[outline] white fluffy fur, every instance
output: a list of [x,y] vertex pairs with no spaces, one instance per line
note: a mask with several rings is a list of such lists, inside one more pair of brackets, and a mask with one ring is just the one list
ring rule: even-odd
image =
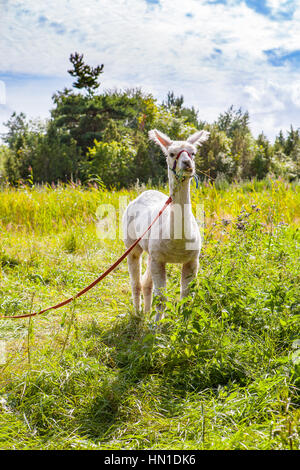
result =
[[[155,129],[149,132],[149,138],[159,145],[166,156],[168,168],[169,186],[172,202],[148,233],[128,256],[128,264],[131,282],[133,301],[136,311],[140,310],[141,291],[143,291],[145,312],[151,310],[153,283],[154,285],[154,293],[160,299],[156,320],[160,319],[163,309],[163,292],[166,285],[166,263],[182,263],[181,292],[181,298],[188,294],[188,285],[198,272],[198,260],[201,247],[201,240],[198,226],[191,210],[190,193],[190,181],[195,172],[194,156],[197,150],[197,146],[202,144],[209,137],[209,133],[205,131],[198,131],[193,134],[185,141],[172,141],[168,136]],[[159,191],[150,190],[143,193],[128,205],[123,217],[124,240],[126,247],[130,246],[147,228],[167,200],[167,196]],[[182,152],[177,162],[176,171],[181,171],[184,176],[183,182],[178,182],[174,174],[170,169],[174,163],[174,159],[182,149],[187,150],[192,157],[192,161],[186,152]],[[144,250],[148,253],[148,263],[146,271],[141,281],[141,255]]]

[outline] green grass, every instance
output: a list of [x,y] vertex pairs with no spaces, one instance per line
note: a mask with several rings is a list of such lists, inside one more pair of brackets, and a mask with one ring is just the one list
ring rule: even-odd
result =
[[[192,288],[192,295],[183,301],[179,300],[179,266],[168,266],[168,299],[165,318],[158,328],[154,328],[153,316],[136,317],[133,313],[126,261],[100,284],[72,305],[29,320],[0,320],[0,340],[6,344],[6,363],[0,366],[0,449],[299,449],[299,407],[300,343],[299,304],[299,238],[300,194],[299,186],[277,181],[263,181],[219,187],[208,185],[192,191],[193,205],[203,202],[205,213],[205,242],[201,253],[199,274]],[[118,213],[119,196],[132,200],[143,188],[111,192],[62,185],[56,188],[4,188],[0,193],[0,316],[38,310],[76,293],[103,272],[124,250],[122,240],[99,240],[96,229],[97,209],[100,203],[112,204]]]

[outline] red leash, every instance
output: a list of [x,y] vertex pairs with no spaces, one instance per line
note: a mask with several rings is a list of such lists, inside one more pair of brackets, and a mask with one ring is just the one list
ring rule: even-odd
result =
[[163,207],[142,235],[126,250],[120,258],[103,273],[95,280],[89,285],[79,292],[74,296],[67,299],[53,306],[47,308],[38,312],[20,315],[0,317],[0,319],[12,319],[32,317],[38,315],[39,315],[51,310],[57,309],[66,305],[85,294],[102,280],[118,266],[128,255],[133,249],[141,240],[161,215],[167,207],[172,201],[171,195],[167,200]]

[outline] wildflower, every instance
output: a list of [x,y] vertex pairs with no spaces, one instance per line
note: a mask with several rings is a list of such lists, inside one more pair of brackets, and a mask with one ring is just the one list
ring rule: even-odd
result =
[[225,226],[229,225],[231,221],[228,219],[222,219],[222,224]]

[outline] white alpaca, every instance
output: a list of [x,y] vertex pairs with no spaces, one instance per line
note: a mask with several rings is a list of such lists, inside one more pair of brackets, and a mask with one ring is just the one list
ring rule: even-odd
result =
[[[159,300],[158,312],[156,316],[156,320],[160,319],[163,308],[163,291],[166,285],[166,263],[182,263],[181,290],[181,297],[187,296],[189,284],[196,275],[198,270],[198,260],[201,247],[201,239],[198,226],[191,209],[190,194],[190,180],[195,174],[195,166],[194,157],[198,146],[208,139],[209,133],[205,131],[198,131],[193,134],[185,141],[174,141],[154,128],[149,133],[149,138],[158,144],[166,156],[168,168],[169,188],[172,201],[147,234],[136,246],[128,256],[128,261],[134,306],[137,312],[140,311],[141,289],[143,292],[145,313],[151,309],[153,284],[154,282],[154,295],[158,296]],[[143,193],[128,205],[123,217],[124,242],[127,248],[145,231],[168,199],[166,195],[158,191],[150,190]],[[148,264],[141,283],[141,255],[144,250],[148,253]]]

